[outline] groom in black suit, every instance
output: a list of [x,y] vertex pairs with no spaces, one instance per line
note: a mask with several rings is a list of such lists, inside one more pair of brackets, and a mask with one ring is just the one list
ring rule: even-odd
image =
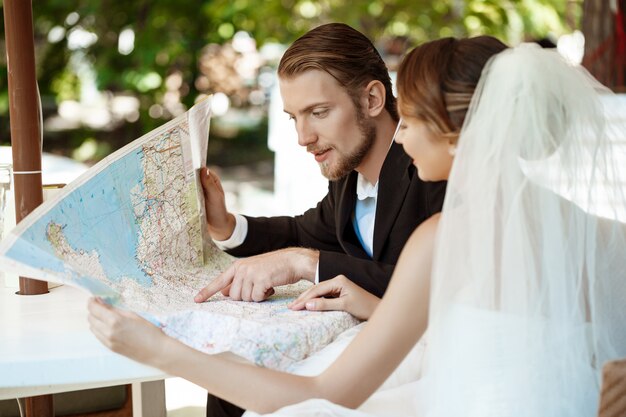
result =
[[[223,191],[218,178],[212,173],[203,173],[202,180],[205,196],[209,233],[216,243],[234,256],[249,258],[240,259],[198,294],[196,301],[201,303],[220,290],[235,300],[262,301],[272,294],[274,287],[306,279],[312,282],[324,281],[341,274],[380,298],[384,293],[401,250],[409,236],[420,223],[441,209],[445,190],[445,183],[425,183],[419,179],[412,161],[392,139],[398,124],[398,115],[387,68],[372,43],[359,32],[344,24],[327,24],[312,30],[292,44],[281,59],[278,72],[285,112],[294,120],[299,142],[317,160],[323,175],[330,179],[328,193],[318,205],[299,216],[260,218],[233,215],[226,210]],[[207,416],[239,416],[244,411],[209,395]]]

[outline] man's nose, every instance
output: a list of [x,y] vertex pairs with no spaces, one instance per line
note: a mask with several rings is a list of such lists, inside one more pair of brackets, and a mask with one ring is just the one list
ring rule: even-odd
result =
[[307,122],[304,121],[296,123],[296,127],[298,138],[298,145],[305,147],[317,141],[317,136],[315,132]]

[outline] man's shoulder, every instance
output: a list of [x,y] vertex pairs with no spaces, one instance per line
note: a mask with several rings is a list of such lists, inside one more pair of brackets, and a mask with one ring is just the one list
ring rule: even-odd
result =
[[380,178],[400,178],[407,175],[412,178],[416,172],[416,169],[412,162],[412,158],[406,153],[401,145],[393,141],[381,168]]
[[391,145],[385,159],[385,163],[392,162],[399,162],[401,161],[407,163],[411,163],[411,158],[404,150],[402,145],[394,141]]

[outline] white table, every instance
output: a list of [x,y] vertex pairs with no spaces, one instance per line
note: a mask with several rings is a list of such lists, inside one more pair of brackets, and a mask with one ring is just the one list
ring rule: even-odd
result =
[[[165,415],[163,379],[167,376],[161,371],[138,363],[112,352],[102,345],[89,330],[87,319],[87,304],[88,294],[80,290],[66,286],[51,289],[49,294],[33,296],[15,296],[15,289],[0,287],[0,399],[6,399],[32,396],[133,383],[133,410],[135,416],[147,415],[152,416]],[[140,384],[147,381],[159,381],[146,384]]]

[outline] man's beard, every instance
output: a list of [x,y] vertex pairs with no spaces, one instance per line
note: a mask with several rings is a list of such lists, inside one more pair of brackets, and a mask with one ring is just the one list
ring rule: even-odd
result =
[[357,121],[361,135],[361,140],[358,147],[349,154],[342,154],[337,151],[337,161],[332,165],[327,162],[323,162],[319,163],[321,174],[331,181],[335,181],[347,175],[358,167],[371,149],[374,143],[376,135],[376,129],[374,123],[370,120],[366,120],[361,111],[357,112]]

